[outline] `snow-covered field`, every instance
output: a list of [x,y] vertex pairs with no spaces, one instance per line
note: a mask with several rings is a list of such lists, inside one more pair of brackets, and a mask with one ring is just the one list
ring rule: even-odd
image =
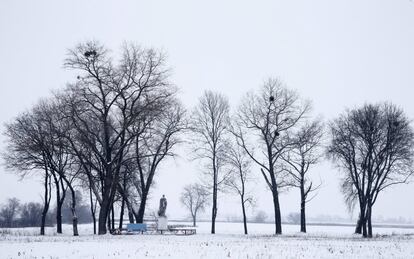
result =
[[80,237],[70,237],[70,225],[64,225],[65,235],[56,235],[53,228],[48,229],[48,236],[38,236],[38,229],[27,228],[23,229],[0,230],[0,258],[98,258],[223,258],[414,258],[414,229],[380,228],[375,228],[376,237],[371,240],[366,240],[352,234],[353,227],[323,226],[308,226],[308,234],[299,234],[297,225],[284,225],[284,234],[280,236],[273,236],[274,226],[270,224],[248,224],[250,234],[246,236],[242,235],[242,224],[236,223],[217,223],[217,235],[208,235],[210,224],[201,222],[197,230],[197,235],[189,236],[161,235],[130,235],[114,236],[110,235],[100,236],[91,235],[91,225],[80,225]]

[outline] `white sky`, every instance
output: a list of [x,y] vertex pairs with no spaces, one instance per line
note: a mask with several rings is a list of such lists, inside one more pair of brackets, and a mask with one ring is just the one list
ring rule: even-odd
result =
[[[65,83],[74,79],[73,73],[63,70],[62,65],[66,50],[82,40],[97,39],[116,52],[125,40],[164,50],[168,55],[168,62],[173,69],[172,79],[181,89],[181,98],[188,108],[194,105],[204,89],[213,89],[228,95],[234,108],[243,94],[249,90],[258,88],[268,76],[279,77],[290,87],[298,90],[303,97],[313,100],[316,114],[321,114],[327,121],[346,109],[366,102],[391,101],[401,106],[410,117],[414,119],[413,89],[414,79],[414,3],[409,0],[381,0],[244,1],[137,1],[29,1],[1,0],[0,8],[0,124],[6,122],[29,107],[52,90],[64,87]],[[172,217],[184,216],[185,212],[179,203],[178,198],[184,184],[196,181],[198,173],[196,164],[186,161],[184,151],[183,157],[162,167],[149,209],[156,208],[159,196],[164,192],[169,200],[168,214]],[[346,209],[339,190],[338,173],[328,162],[313,169],[314,176],[323,178],[324,184],[318,195],[308,206],[308,215],[327,214],[346,215]],[[374,209],[374,213],[390,217],[414,217],[414,206],[407,206],[406,200],[414,196],[414,183],[387,190],[380,198]],[[11,196],[16,196],[23,200],[40,200],[42,190],[35,178],[19,182],[17,178],[0,167],[0,202]],[[268,191],[264,189],[263,179],[259,172],[255,172],[258,178],[258,184],[254,184],[255,192],[259,197],[258,209],[266,210],[271,215],[273,205]],[[299,194],[295,189],[281,196],[282,215],[299,210]],[[229,213],[238,214],[239,206],[236,200],[229,197],[219,202],[219,217]],[[4,138],[0,136],[0,149],[4,149]]]

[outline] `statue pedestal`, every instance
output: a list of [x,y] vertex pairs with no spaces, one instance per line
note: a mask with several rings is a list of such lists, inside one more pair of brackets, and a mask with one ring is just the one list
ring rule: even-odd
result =
[[168,230],[168,221],[167,217],[163,216],[159,217],[158,218],[157,229],[163,231]]

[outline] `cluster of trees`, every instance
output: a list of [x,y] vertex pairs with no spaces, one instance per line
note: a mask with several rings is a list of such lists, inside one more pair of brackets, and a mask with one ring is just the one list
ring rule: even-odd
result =
[[373,207],[382,191],[390,186],[406,182],[413,173],[414,132],[409,120],[401,108],[389,103],[381,103],[377,104],[367,104],[359,108],[347,111],[330,123],[331,140],[327,149],[328,155],[344,173],[341,186],[347,203],[351,209],[358,203],[359,217],[355,233],[362,233],[364,237],[372,237],[372,215]]
[[[32,202],[22,203],[16,198],[9,198],[5,204],[0,204],[0,227],[4,227],[8,228],[15,227],[41,227],[41,219],[43,207],[42,203],[36,202]],[[84,204],[81,198],[81,194],[79,192],[78,197],[78,201],[81,205],[77,207],[78,218],[80,223],[88,223],[92,222],[90,215],[88,206]],[[70,223],[71,221],[70,200],[64,202],[65,203],[62,208],[62,223]],[[56,222],[55,218],[56,208],[48,215],[45,225],[50,226]]]
[[[29,203],[25,204],[21,207],[19,199],[14,198],[9,198],[6,203],[0,207],[0,226],[4,227],[8,227],[23,226],[27,224],[27,226],[37,226],[37,222],[38,222],[40,218],[39,216],[41,212],[39,208],[39,204],[33,203]],[[22,216],[18,221],[18,215],[20,210],[22,210]],[[41,209],[41,204],[40,208]]]
[[[85,42],[68,51],[64,66],[78,73],[77,79],[64,89],[41,101],[6,125],[7,150],[3,154],[7,167],[24,176],[35,174],[43,179],[44,192],[41,214],[41,234],[43,234],[52,195],[55,195],[57,232],[62,233],[62,210],[65,200],[69,200],[74,235],[78,235],[77,226],[78,220],[77,203],[80,190],[89,195],[90,211],[95,233],[102,234],[115,228],[115,211],[119,211],[119,227],[122,227],[124,214],[128,215],[129,222],[143,222],[147,201],[155,181],[159,165],[167,158],[175,155],[175,147],[182,142],[184,132],[191,133],[192,153],[203,165],[203,182],[186,186],[180,200],[189,210],[195,226],[197,214],[211,205],[211,234],[216,232],[215,226],[220,192],[232,192],[238,195],[244,220],[244,230],[247,235],[246,207],[255,203],[248,184],[261,175],[273,200],[275,233],[282,234],[281,213],[279,193],[287,188],[297,188],[300,195],[300,213],[301,231],[306,233],[306,203],[312,199],[320,184],[313,181],[308,173],[326,152],[343,174],[342,188],[350,209],[358,202],[360,211],[356,232],[372,237],[372,209],[380,192],[389,186],[407,181],[412,172],[414,134],[408,119],[400,108],[388,103],[369,104],[348,111],[329,123],[327,133],[321,119],[313,116],[311,103],[301,98],[298,93],[287,88],[278,79],[268,79],[259,90],[247,93],[232,114],[227,97],[217,92],[205,91],[196,107],[188,114],[177,96],[177,88],[170,82],[169,71],[162,53],[130,44],[124,45],[119,59],[115,62],[108,49],[96,42]],[[326,149],[322,143],[329,139]]]
[[[197,138],[193,141],[196,157],[205,161],[205,171],[209,182],[205,185],[212,195],[212,220],[211,233],[215,233],[215,220],[217,213],[217,192],[233,190],[239,195],[244,221],[244,230],[247,235],[245,207],[253,198],[246,189],[246,183],[252,180],[251,163],[257,165],[273,199],[275,234],[282,234],[281,213],[278,193],[288,188],[298,188],[300,195],[300,214],[292,214],[288,220],[300,223],[300,232],[306,232],[306,204],[315,196],[311,194],[320,187],[320,183],[316,184],[309,176],[310,169],[326,155],[339,169],[342,176],[341,187],[348,207],[351,211],[358,203],[359,217],[355,232],[367,237],[372,237],[372,215],[373,207],[381,192],[390,186],[406,182],[413,173],[414,143],[414,132],[409,120],[402,109],[390,103],[366,104],[361,107],[347,110],[329,123],[326,131],[322,120],[311,116],[311,103],[300,98],[296,92],[288,89],[279,80],[269,79],[258,91],[248,93],[233,114],[229,114],[228,100],[222,94],[205,91],[192,115],[190,127]],[[205,193],[187,191],[188,186],[182,197],[192,196],[192,200],[196,200]],[[183,204],[191,208],[186,198]]]
[[215,233],[215,221],[218,208],[217,203],[219,191],[227,192],[232,190],[239,196],[244,224],[244,232],[248,234],[247,227],[246,206],[255,202],[246,184],[255,178],[251,171],[253,164],[258,167],[262,176],[266,183],[272,197],[274,208],[275,234],[282,234],[281,215],[279,193],[284,189],[291,187],[296,187],[300,190],[301,200],[301,231],[306,232],[305,211],[305,205],[309,198],[309,194],[317,189],[319,185],[314,185],[308,174],[310,167],[317,163],[322,151],[321,146],[322,139],[323,125],[319,118],[311,118],[311,106],[309,102],[302,100],[296,92],[288,89],[278,79],[269,79],[258,91],[248,93],[243,99],[235,112],[230,114],[228,99],[222,94],[206,91],[200,99],[190,118],[189,124],[194,136],[193,142],[196,158],[201,159],[205,167],[204,173],[207,177],[205,185],[212,195],[212,220],[211,233]]
[[152,49],[145,49],[126,43],[119,58],[116,62],[105,47],[96,42],[86,42],[69,51],[64,64],[66,68],[73,69],[78,73],[77,79],[61,91],[54,93],[52,98],[42,100],[30,110],[21,114],[6,126],[7,150],[4,155],[7,167],[22,175],[37,174],[43,178],[44,192],[40,234],[44,234],[45,219],[48,211],[53,190],[57,204],[56,220],[58,233],[62,233],[62,207],[67,195],[70,197],[73,228],[73,234],[78,235],[77,225],[78,221],[76,188],[79,186],[89,194],[91,215],[94,223],[94,231],[102,235],[115,228],[114,206],[120,206],[120,226],[126,209],[130,222],[143,222],[145,207],[159,164],[167,157],[174,155],[173,148],[179,142],[178,133],[185,128],[184,108],[176,96],[177,89],[169,80],[169,72],[163,55]]

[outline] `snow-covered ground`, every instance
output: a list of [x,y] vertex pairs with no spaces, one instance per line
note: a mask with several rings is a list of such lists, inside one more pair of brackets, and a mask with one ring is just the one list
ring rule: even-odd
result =
[[195,236],[156,235],[152,234],[112,236],[113,235],[97,236],[91,234],[91,225],[80,225],[80,237],[70,237],[70,225],[64,225],[65,235],[56,235],[53,228],[48,228],[48,236],[38,236],[38,229],[29,228],[23,229],[0,230],[0,258],[115,258],[414,258],[414,229],[382,228],[375,228],[376,237],[371,240],[365,240],[358,236],[352,235],[353,227],[339,226],[308,226],[308,234],[299,234],[297,225],[284,225],[284,234],[280,236],[273,236],[274,228],[273,224],[248,224],[250,235],[242,235],[242,223],[216,223],[217,234],[209,235],[210,224],[206,222],[201,222]]

